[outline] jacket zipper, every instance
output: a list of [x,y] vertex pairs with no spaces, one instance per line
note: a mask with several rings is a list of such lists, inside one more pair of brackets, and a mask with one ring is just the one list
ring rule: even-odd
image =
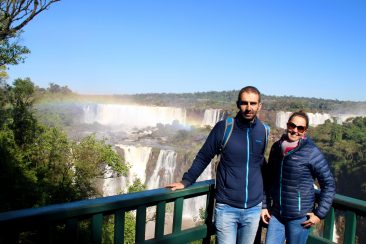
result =
[[282,178],[283,166],[284,156],[281,161],[280,177],[280,187],[279,196],[280,210],[280,214],[282,214]]
[[247,208],[248,194],[248,184],[249,168],[250,151],[250,146],[249,142],[250,144],[249,135],[249,127],[247,130],[247,137],[246,135],[247,143],[247,154],[246,171],[246,182],[245,199],[244,208]]
[[[282,176],[283,170],[283,165],[285,158],[286,157],[288,156],[299,149],[300,145],[301,146],[302,141],[301,138],[298,145],[299,146],[294,149],[290,151],[285,155],[283,157],[281,161],[280,178],[280,189],[279,196],[280,210],[280,214],[282,214],[282,188],[283,174]],[[299,204],[298,206],[300,212],[301,207],[301,205],[300,207],[301,201],[300,192],[298,192],[298,199]],[[281,143],[280,142],[279,147],[281,147]]]

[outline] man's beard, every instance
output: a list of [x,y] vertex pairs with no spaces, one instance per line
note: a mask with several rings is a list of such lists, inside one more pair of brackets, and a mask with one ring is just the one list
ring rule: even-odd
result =
[[249,113],[245,111],[241,111],[242,118],[246,120],[253,120],[255,118],[256,114],[256,112],[254,111],[252,111]]

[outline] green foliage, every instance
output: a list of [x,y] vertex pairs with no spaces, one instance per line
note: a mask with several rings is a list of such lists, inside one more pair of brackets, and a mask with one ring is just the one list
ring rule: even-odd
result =
[[6,66],[4,65],[2,66],[0,66],[0,84],[2,87],[2,83],[8,78],[8,75],[6,71]]
[[13,84],[13,88],[10,94],[10,101],[12,105],[12,122],[11,127],[14,132],[16,142],[21,147],[26,144],[31,144],[36,136],[38,130],[37,123],[32,111],[33,99],[32,95],[34,92],[34,86],[28,77],[27,79],[16,79]]
[[133,183],[128,189],[128,193],[138,192],[146,190],[147,186],[140,181],[142,180],[138,178],[136,179],[135,179]]
[[[366,181],[364,176],[366,173],[366,118],[358,117],[342,125],[335,123],[327,122],[324,124],[310,130],[310,132],[314,140],[324,153],[329,162],[335,176],[337,185],[337,193],[346,195],[357,198],[366,200],[366,194],[365,187]],[[352,178],[352,182],[348,180]]]
[[30,51],[27,47],[19,45],[16,40],[15,42],[11,41],[8,39],[4,40],[0,40],[0,68],[1,66],[10,65],[16,65],[20,63],[23,63],[25,59],[25,55],[29,54],[31,52]]
[[4,113],[0,125],[0,183],[1,187],[0,194],[0,211],[39,206],[56,203],[79,200],[96,196],[95,179],[103,176],[107,166],[122,175],[127,175],[128,169],[123,160],[104,140],[98,141],[93,134],[77,142],[71,142],[63,131],[55,127],[47,127],[40,124],[34,115],[33,107],[35,87],[29,79],[16,79],[13,87],[9,86],[1,87],[2,94],[6,96],[1,103],[1,109]]
[[132,211],[125,213],[125,236],[124,236],[126,244],[130,244],[135,243],[135,227],[136,223],[135,212],[130,212]]
[[47,92],[53,93],[70,94],[73,92],[66,86],[61,87],[60,85],[54,83],[50,83],[49,86],[49,88],[47,88]]
[[[125,233],[124,239],[124,243],[135,243],[135,235],[136,231],[135,228],[136,222],[135,211],[130,211],[125,213],[125,224],[124,235]],[[114,233],[114,216],[107,216],[109,217],[105,217],[103,227],[103,238],[102,243],[113,243]],[[133,183],[128,189],[128,193],[138,192],[146,190],[146,185],[143,184],[140,179],[137,178]]]

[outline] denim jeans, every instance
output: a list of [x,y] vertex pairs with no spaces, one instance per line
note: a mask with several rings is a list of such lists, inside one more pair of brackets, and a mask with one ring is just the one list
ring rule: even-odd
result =
[[243,209],[232,207],[226,204],[216,203],[215,212],[215,216],[216,236],[218,244],[249,244],[253,243],[256,235],[259,223],[262,203],[255,206],[247,209]]
[[282,218],[276,218],[273,214],[270,219],[266,236],[266,244],[277,244],[284,243],[286,238],[286,244],[306,244],[309,233],[310,228],[305,228],[300,224],[307,220],[306,216],[296,219],[287,220]]

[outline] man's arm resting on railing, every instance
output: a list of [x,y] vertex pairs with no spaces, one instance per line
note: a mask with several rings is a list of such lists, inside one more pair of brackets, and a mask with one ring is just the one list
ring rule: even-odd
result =
[[171,184],[170,184],[165,187],[168,188],[169,188],[173,191],[181,189],[184,189],[185,187],[185,185],[181,182],[176,182]]

